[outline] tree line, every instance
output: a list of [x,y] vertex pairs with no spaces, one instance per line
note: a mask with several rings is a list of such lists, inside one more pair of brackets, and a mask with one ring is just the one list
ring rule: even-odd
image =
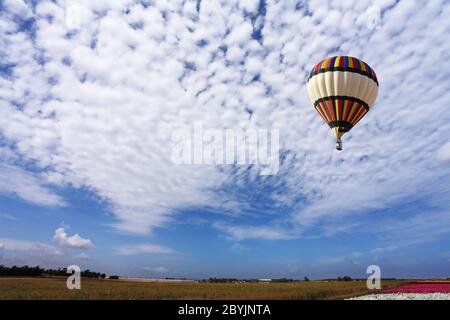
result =
[[[17,266],[15,265],[11,267],[0,265],[0,276],[68,276],[67,268],[48,269],[42,268],[38,266],[31,267],[27,265],[23,266]],[[102,279],[106,278],[106,273],[95,272],[88,269],[81,272],[81,276],[91,278],[102,278]]]
[[[302,280],[291,279],[289,278],[283,278],[263,279],[247,279],[227,278],[210,278],[205,280],[201,280],[201,282],[220,283],[225,283],[246,282],[263,282],[267,281],[274,282],[297,282]],[[309,281],[309,280],[306,276],[303,281]]]

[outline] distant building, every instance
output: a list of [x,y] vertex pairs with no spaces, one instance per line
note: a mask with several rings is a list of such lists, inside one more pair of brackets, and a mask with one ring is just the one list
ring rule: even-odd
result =
[[272,279],[258,279],[258,282],[272,282]]

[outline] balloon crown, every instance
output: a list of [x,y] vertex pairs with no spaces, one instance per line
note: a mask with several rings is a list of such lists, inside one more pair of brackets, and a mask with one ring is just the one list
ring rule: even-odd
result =
[[378,80],[376,74],[372,68],[368,64],[361,60],[350,56],[334,56],[321,60],[312,70],[308,78],[308,81],[314,76],[320,73],[331,71],[341,71],[354,72],[359,73],[368,77],[375,81],[378,86]]

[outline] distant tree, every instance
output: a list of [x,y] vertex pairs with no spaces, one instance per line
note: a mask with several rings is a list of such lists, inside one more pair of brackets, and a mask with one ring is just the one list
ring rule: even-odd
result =
[[348,276],[345,276],[343,277],[344,281],[352,281],[352,278]]
[[232,278],[210,278],[209,277],[208,282],[217,283],[231,283],[239,281],[238,279]]
[[[19,267],[15,265],[11,267],[7,267],[0,264],[0,276],[43,276],[41,275],[50,276],[67,276],[67,268],[49,269],[44,269],[39,266],[31,267],[27,265]],[[99,278],[102,274],[98,272],[94,272],[89,270],[81,271],[81,277],[90,277]]]
[[15,265],[11,267],[7,267],[2,265],[0,265],[0,276],[40,276],[44,273],[44,269],[39,267],[39,266],[34,267],[30,267],[26,265],[21,267]]
[[114,279],[115,280],[119,279],[119,276],[115,275],[111,275],[113,276],[109,276],[109,279]]
[[102,273],[100,277],[101,279],[105,279],[106,275],[107,274]]
[[96,278],[100,278],[101,277],[101,273],[97,272],[90,271],[89,268],[88,270],[82,271],[81,274],[82,277]]
[[292,282],[295,280],[288,278],[276,278],[278,279],[273,279],[270,281],[275,282]]
[[343,276],[345,277],[338,277],[337,280],[340,281],[352,281],[352,278],[348,276]]
[[310,281],[310,280],[306,275],[304,278],[304,281]]

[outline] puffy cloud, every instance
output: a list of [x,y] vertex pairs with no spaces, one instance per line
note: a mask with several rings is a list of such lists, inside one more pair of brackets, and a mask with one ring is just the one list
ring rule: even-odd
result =
[[[9,13],[0,15],[3,32],[0,38],[2,65],[0,81],[0,135],[16,157],[39,168],[47,182],[62,186],[88,187],[108,202],[117,220],[115,227],[126,232],[144,234],[173,222],[174,216],[186,208],[205,207],[233,215],[225,216],[220,229],[235,239],[255,238],[278,239],[300,235],[319,226],[329,232],[349,229],[355,217],[360,219],[372,211],[389,207],[419,194],[424,195],[424,201],[436,200],[437,181],[448,181],[449,177],[429,154],[448,154],[442,147],[449,135],[449,70],[435,61],[448,61],[450,57],[448,34],[450,5],[444,1],[397,2],[393,1],[349,1],[339,2],[310,1],[306,3],[265,1],[264,10],[258,10],[258,1],[234,2],[203,1],[198,8],[190,3],[158,2],[149,7],[124,1],[104,2],[78,1],[85,13],[78,29],[70,29],[65,22],[67,9],[66,2],[40,1],[33,10],[34,30],[21,30]],[[285,158],[278,176],[262,181],[253,169],[174,165],[170,162],[171,134],[175,128],[192,126],[194,121],[200,121],[212,128],[279,128]],[[305,90],[306,74],[318,60],[333,54],[348,54],[362,58],[374,68],[380,80],[380,94],[374,108],[344,139],[344,152],[335,153],[331,134],[311,106]],[[259,214],[254,225],[242,226],[239,217],[250,212]],[[48,189],[39,189],[40,195],[31,199],[50,198],[50,203],[60,203]],[[255,195],[265,198],[269,209],[260,207]],[[380,9],[379,21],[373,20],[373,5]],[[23,192],[11,191],[22,197],[31,197]],[[230,186],[235,186],[243,192],[232,192]],[[281,207],[286,215],[274,215]]]
[[15,15],[26,17],[30,16],[32,12],[31,12],[30,8],[26,5],[24,1],[20,0],[4,0],[2,5],[7,8],[9,12]]
[[86,239],[82,238],[79,234],[75,234],[71,236],[68,236],[65,231],[65,227],[56,228],[53,239],[58,245],[65,247],[72,248],[91,248],[94,246],[90,239]]
[[150,244],[146,243],[144,244],[128,245],[124,245],[117,248],[116,253],[119,255],[127,255],[148,254],[164,254],[175,253],[175,251],[171,249],[164,246],[154,244]]
[[242,0],[244,1],[239,1],[239,7],[243,9],[244,11],[249,13],[256,14],[260,1],[261,0]]

